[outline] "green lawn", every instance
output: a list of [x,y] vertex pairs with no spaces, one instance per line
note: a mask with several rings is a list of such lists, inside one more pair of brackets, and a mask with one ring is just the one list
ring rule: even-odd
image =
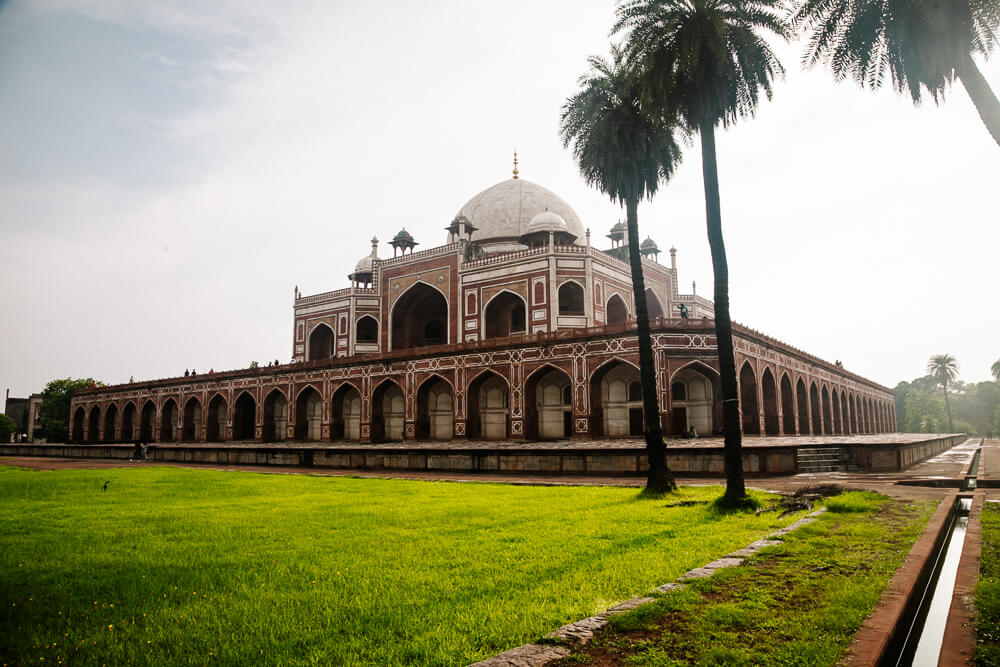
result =
[[776,513],[719,515],[708,505],[669,506],[680,501],[709,500],[722,493],[719,487],[688,488],[659,500],[640,499],[637,489],[589,487],[533,487],[235,473],[161,467],[43,472],[0,467],[0,663],[141,664],[465,664],[535,639],[565,623],[589,616],[753,541],[796,518],[778,519]]
[[976,603],[978,614],[976,621],[977,631],[977,649],[975,659],[976,664],[995,666],[1000,665],[1000,505],[993,502],[985,502],[981,513],[982,533],[980,577],[976,592]]
[[842,658],[854,635],[874,607],[891,578],[936,509],[938,503],[929,501],[911,504],[870,493],[851,492],[827,500],[828,512],[815,522],[787,535],[782,545],[766,548],[739,567],[723,570],[708,579],[692,582],[688,587],[663,595],[658,601],[612,620],[588,648],[561,662],[566,665],[604,663],[669,667],[692,664],[736,666],[837,665]]

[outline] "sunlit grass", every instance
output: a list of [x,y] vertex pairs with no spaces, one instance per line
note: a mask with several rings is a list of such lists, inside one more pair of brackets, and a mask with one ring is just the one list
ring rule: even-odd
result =
[[976,664],[993,666],[1000,665],[1000,506],[996,503],[986,502],[980,515],[982,523],[980,577],[976,591],[976,605],[978,614],[976,620],[977,637]]
[[[641,499],[637,489],[598,487],[534,487],[232,473],[159,467],[47,472],[0,468],[0,662],[99,664],[103,663],[340,664],[465,664],[535,639],[563,624],[586,617],[747,544],[796,518],[715,513],[709,502],[722,493],[719,487],[686,488],[657,500]],[[669,507],[679,501],[706,501],[702,504]]]

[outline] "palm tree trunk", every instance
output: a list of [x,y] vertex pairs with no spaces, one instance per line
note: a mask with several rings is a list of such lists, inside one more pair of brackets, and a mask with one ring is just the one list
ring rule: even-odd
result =
[[642,388],[646,445],[649,468],[646,489],[653,492],[662,493],[676,488],[676,484],[666,465],[665,448],[661,427],[653,357],[645,289],[639,247],[637,221],[637,198],[630,198],[626,203],[629,261],[632,279],[638,332],[640,383]]
[[974,104],[984,124],[996,143],[1000,146],[1000,103],[976,65],[971,55],[967,55],[965,60],[957,70],[958,75]]
[[947,380],[942,384],[943,388],[944,396],[949,423],[949,432],[954,434],[954,429],[953,424],[952,417],[950,409],[950,404],[948,399],[947,386]]
[[707,230],[714,270],[714,300],[716,337],[720,368],[723,414],[725,471],[727,484],[725,498],[730,501],[738,501],[746,496],[742,464],[742,438],[739,412],[738,391],[729,307],[728,280],[728,268],[721,226],[721,210],[713,121],[701,121],[699,128],[701,140],[706,208]]

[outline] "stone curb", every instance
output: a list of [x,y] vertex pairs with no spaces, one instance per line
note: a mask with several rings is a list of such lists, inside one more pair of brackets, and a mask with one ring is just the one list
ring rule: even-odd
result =
[[[553,661],[571,655],[572,649],[587,645],[596,631],[608,625],[612,617],[633,610],[642,605],[655,601],[656,597],[640,596],[625,601],[599,614],[564,626],[546,635],[541,643],[527,644],[475,663],[468,667],[541,667]],[[674,582],[665,584],[653,589],[654,593],[664,593],[685,587],[686,582],[712,576],[717,570],[742,565],[746,558],[767,547],[781,544],[783,536],[815,521],[826,511],[824,507],[750,545],[682,575]]]

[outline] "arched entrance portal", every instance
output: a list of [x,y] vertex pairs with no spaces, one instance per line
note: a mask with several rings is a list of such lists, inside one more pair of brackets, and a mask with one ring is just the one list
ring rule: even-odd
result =
[[255,439],[256,402],[252,396],[247,392],[243,392],[236,400],[234,404],[233,433],[234,440],[251,440]]
[[417,439],[450,440],[453,436],[453,425],[454,415],[453,406],[454,400],[451,388],[447,381],[439,377],[432,377],[423,383],[417,392],[417,408],[416,435]]
[[308,386],[300,392],[296,402],[295,431],[295,439],[301,441],[317,441],[321,439],[322,431],[322,401],[319,393],[313,386]]
[[333,354],[334,348],[334,332],[327,324],[321,323],[315,327],[309,336],[308,345],[308,355],[307,359],[311,361],[330,358]]
[[417,282],[396,300],[391,312],[391,350],[397,350],[418,347],[444,344],[448,342],[447,332],[448,306],[444,296],[440,291],[423,282]]
[[558,290],[559,315],[568,316],[580,316],[585,315],[585,308],[584,291],[581,285],[571,280],[561,284]]
[[824,386],[821,393],[822,399],[823,433],[828,435],[832,434],[832,412],[829,392],[826,386]]
[[539,439],[546,440],[567,438],[572,434],[572,392],[570,378],[565,372],[554,367],[547,366],[533,374],[525,383],[525,438],[530,439]]
[[182,440],[186,442],[197,442],[201,441],[202,407],[200,402],[196,397],[192,397],[185,403],[184,410],[182,432]]
[[505,337],[515,334],[523,334],[526,329],[526,312],[525,303],[522,298],[508,291],[503,291],[497,295],[487,304],[484,315],[484,337],[489,338]]
[[840,395],[835,387],[831,392],[833,419],[833,433],[839,435],[843,433],[842,424],[842,420],[840,402]]
[[403,391],[396,383],[390,380],[386,380],[376,388],[373,393],[371,405],[371,442],[398,441],[403,439],[405,412],[405,403]]
[[361,397],[359,391],[353,386],[349,384],[344,384],[334,393],[332,404],[331,439],[336,440],[360,441],[361,410]]
[[502,440],[508,438],[508,419],[509,415],[508,400],[509,389],[505,380],[491,371],[486,371],[477,376],[469,386],[467,394],[468,405],[467,424],[468,437],[472,439]]
[[740,388],[740,407],[742,414],[742,423],[743,433],[747,435],[760,435],[760,426],[758,400],[755,374],[749,363],[744,363],[741,369],[739,378]]
[[221,395],[217,395],[210,401],[208,410],[206,430],[206,440],[209,442],[219,442],[225,439],[227,420],[227,403]]
[[813,435],[822,435],[822,417],[819,393],[815,383],[810,383],[810,402],[812,422],[810,432]]
[[114,442],[116,438],[115,432],[118,413],[118,410],[115,404],[111,404],[108,408],[105,414],[104,425],[103,440],[106,442]]
[[638,437],[644,434],[643,396],[638,369],[631,365],[620,361],[613,361],[602,366],[591,376],[591,392],[590,421],[592,434],[596,437]]
[[287,408],[287,400],[284,394],[278,389],[273,389],[264,400],[263,407],[262,440],[266,442],[280,442],[286,439],[288,413]]
[[628,310],[624,301],[619,295],[615,294],[608,301],[606,307],[606,323],[609,325],[620,325],[625,323],[628,319]]
[[144,405],[142,409],[140,424],[140,440],[144,442],[149,442],[154,440],[154,430],[156,410],[155,406],[151,401],[147,401]]
[[783,430],[785,435],[793,435],[796,433],[795,426],[795,399],[790,380],[787,374],[783,372],[780,386],[783,417]]
[[165,402],[161,411],[160,428],[160,442],[175,442],[177,434],[178,408],[176,403],[172,397]]
[[762,398],[764,413],[764,430],[766,435],[778,435],[780,432],[778,409],[777,387],[770,369],[766,368],[763,373],[761,383]]
[[809,412],[807,391],[801,378],[797,381],[796,388],[798,411],[798,421],[799,427],[798,434],[804,435],[810,433]]
[[710,434],[715,432],[719,417],[719,413],[714,398],[721,395],[720,380],[718,374],[714,370],[700,364],[695,364],[681,369],[674,375],[671,385],[671,433],[675,435],[689,433],[692,427],[699,434]]
[[130,400],[125,406],[122,413],[122,420],[121,439],[125,442],[129,442],[133,440],[135,436],[136,408],[134,404]]
[[101,415],[99,406],[93,406],[89,414],[87,434],[88,441],[93,442],[98,442],[100,439],[100,421]]
[[86,417],[84,408],[80,407],[74,412],[72,432],[72,441],[78,443],[83,441],[85,437],[85,430],[84,426]]
[[648,322],[653,323],[658,319],[664,317],[663,309],[660,301],[651,289],[647,287],[646,292]]

